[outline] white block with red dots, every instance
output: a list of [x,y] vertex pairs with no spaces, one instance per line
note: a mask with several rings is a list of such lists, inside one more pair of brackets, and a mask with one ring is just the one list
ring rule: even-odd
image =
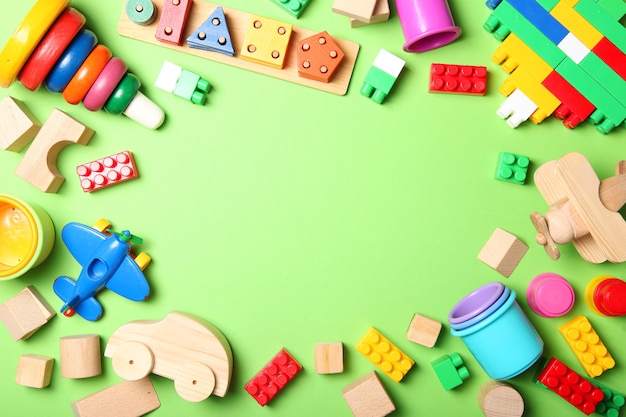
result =
[[78,166],[77,171],[82,187],[85,192],[90,192],[136,178],[139,176],[131,151],[124,151],[119,153]]

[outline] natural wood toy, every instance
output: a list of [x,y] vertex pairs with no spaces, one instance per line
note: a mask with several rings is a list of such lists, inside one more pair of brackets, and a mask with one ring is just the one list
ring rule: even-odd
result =
[[87,378],[100,375],[102,371],[101,364],[101,358],[100,337],[96,334],[88,334],[84,335],[69,336],[60,338],[60,356],[62,377],[76,379],[83,378]]
[[36,118],[25,105],[23,102],[7,95],[0,103],[0,147],[6,150],[14,152],[19,152],[29,143],[33,140],[40,129],[41,125]]
[[626,223],[618,211],[626,200],[626,176],[623,171],[624,161],[617,163],[616,176],[600,181],[586,157],[579,153],[569,153],[557,160],[545,163],[534,174],[536,186],[550,207],[544,217],[535,211],[530,217],[538,233],[535,241],[543,246],[550,257],[555,260],[561,256],[556,244],[566,244],[571,242],[582,257],[587,261],[593,263],[611,262],[620,263],[626,260]]
[[528,250],[528,246],[520,240],[514,235],[497,227],[478,255],[478,259],[508,278],[512,273]]
[[0,305],[0,319],[3,323],[15,341],[24,340],[29,338],[52,318],[56,314],[54,310],[33,286],[28,286],[15,296]]
[[325,342],[323,343],[316,343],[314,346],[314,356],[316,373],[321,374],[329,374],[342,373],[344,369],[343,346],[342,342]]
[[16,376],[16,384],[34,388],[42,388],[47,387],[50,383],[54,362],[54,358],[46,356],[31,354],[25,354],[19,358]]
[[389,415],[395,410],[395,406],[377,375],[375,371],[371,371],[342,389],[342,394],[352,413],[356,417],[381,417]]
[[406,334],[406,338],[415,343],[431,348],[436,344],[438,338],[442,328],[442,323],[419,314],[415,312]]
[[521,417],[524,412],[524,401],[518,391],[512,386],[505,382],[495,380],[491,380],[484,384],[480,389],[478,396],[478,402],[481,409],[486,417]]
[[124,381],[98,392],[76,401],[71,404],[72,409],[75,417],[137,417],[142,416],[160,407],[160,402],[158,397],[149,377],[135,381]]
[[202,401],[212,395],[223,397],[228,389],[232,372],[232,352],[229,344],[225,337],[217,328],[206,322],[178,312],[173,312],[161,321],[137,321],[128,323],[118,328],[111,337],[105,349],[105,356],[111,358],[114,371],[121,377],[127,380],[138,380],[152,373],[174,380],[175,389],[180,396],[187,401],[196,402]]

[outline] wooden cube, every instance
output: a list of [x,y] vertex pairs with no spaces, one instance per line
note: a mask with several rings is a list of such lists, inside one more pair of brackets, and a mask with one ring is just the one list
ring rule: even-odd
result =
[[347,16],[351,18],[359,20],[365,23],[371,23],[372,15],[373,15],[377,0],[334,0],[332,7],[332,12]]
[[497,227],[478,255],[478,259],[508,278],[524,256],[529,247],[515,236]]
[[81,335],[64,337],[60,338],[60,348],[61,370],[63,378],[84,378],[96,376],[101,374],[101,356],[100,337],[96,334]]
[[71,406],[76,417],[133,417],[142,416],[160,407],[160,401],[151,382],[149,377],[134,381],[125,381],[117,384],[72,403]]
[[416,313],[413,317],[406,334],[406,338],[411,341],[422,345],[431,348],[435,345],[442,327],[442,323],[431,319]]
[[395,407],[378,377],[375,371],[372,371],[342,389],[343,396],[349,407],[355,417],[383,417],[395,411]]
[[329,374],[342,373],[344,369],[343,358],[343,346],[341,342],[328,342],[326,343],[316,343],[314,346],[315,369],[318,374]]
[[31,354],[26,354],[19,357],[16,379],[17,384],[29,387],[38,388],[42,388],[46,387],[50,384],[54,361],[54,358],[46,356]]
[[15,296],[4,303],[0,305],[0,321],[2,321],[14,340],[16,341],[28,339],[31,336],[51,319],[57,313],[53,309],[33,286],[28,286]]

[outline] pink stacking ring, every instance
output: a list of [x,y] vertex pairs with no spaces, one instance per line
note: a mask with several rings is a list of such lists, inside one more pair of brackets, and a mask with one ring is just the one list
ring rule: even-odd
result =
[[112,94],[117,86],[119,84],[126,72],[127,68],[123,60],[114,56],[108,62],[83,99],[83,103],[86,108],[91,111],[97,111],[101,109]]
[[574,291],[569,283],[562,276],[552,273],[546,273],[536,276],[530,283],[527,292],[527,300],[530,307],[535,313],[543,317],[549,318],[562,316],[569,312],[573,306],[575,299]]

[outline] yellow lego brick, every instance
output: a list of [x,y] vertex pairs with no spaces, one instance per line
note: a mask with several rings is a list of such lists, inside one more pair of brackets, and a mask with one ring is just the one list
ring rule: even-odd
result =
[[284,65],[285,56],[292,32],[292,25],[287,23],[255,15],[251,15],[249,20],[245,38],[241,52],[241,58],[247,60],[282,69]]
[[566,2],[560,1],[549,13],[554,17],[588,48],[591,49],[602,39],[603,35],[591,24],[573,8],[574,5],[567,4]]
[[356,344],[356,349],[388,376],[396,382],[400,382],[409,370],[411,369],[415,362],[394,345],[374,328],[372,326],[362,339]]
[[541,123],[544,119],[551,115],[554,111],[561,103],[548,89],[541,84],[542,80],[536,78],[528,71],[523,68],[517,68],[501,86],[499,90],[503,95],[508,96],[516,89],[520,90],[538,106],[537,110],[528,118],[535,124]]
[[493,62],[499,65],[506,73],[510,73],[519,67],[531,72],[538,81],[542,81],[552,72],[553,68],[548,64],[534,51],[524,42],[512,32],[499,46],[491,58]]
[[614,360],[588,320],[585,316],[580,315],[569,322],[559,327],[559,331],[573,351],[583,367],[591,378],[601,375],[604,371],[612,368],[616,365]]

